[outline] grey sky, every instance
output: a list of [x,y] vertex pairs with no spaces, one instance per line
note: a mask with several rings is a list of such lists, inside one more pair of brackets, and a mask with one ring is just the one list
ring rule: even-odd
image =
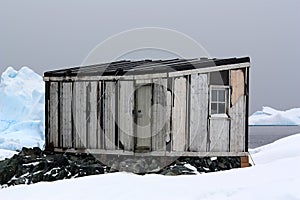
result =
[[300,52],[300,1],[296,0],[276,1],[267,1],[255,0],[246,2],[237,0],[217,1],[178,1],[172,0],[164,1],[154,0],[143,2],[139,0],[133,1],[109,1],[105,3],[98,0],[87,0],[83,1],[69,0],[60,1],[50,0],[41,1],[35,0],[20,1],[12,0],[0,0],[0,74],[10,65],[18,69],[22,66],[28,66],[41,74],[46,70],[80,65],[89,52],[99,43],[110,36],[129,29],[143,27],[160,27],[172,29],[185,33],[203,45],[212,57],[229,57],[250,56],[252,61],[251,78],[251,113],[265,105],[273,106],[278,109],[287,109],[300,106],[299,80],[300,70],[298,59]]

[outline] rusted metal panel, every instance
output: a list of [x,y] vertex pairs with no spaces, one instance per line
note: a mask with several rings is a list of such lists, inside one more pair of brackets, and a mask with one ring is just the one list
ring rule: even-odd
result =
[[229,150],[229,119],[224,117],[215,117],[210,119],[210,133],[209,131],[210,139],[210,146],[209,151],[214,152],[228,152]]
[[185,77],[181,77],[179,78],[175,78],[174,81],[174,103],[172,115],[172,132],[173,136],[172,140],[172,147],[173,151],[185,151],[186,145],[185,146],[186,138],[186,104],[187,100],[186,93],[187,95],[186,89],[187,85],[186,87],[187,82]]
[[62,84],[61,82],[60,95],[60,125],[61,141],[62,147],[67,148],[73,147],[72,146],[72,98],[72,83],[70,82],[63,82]]
[[152,116],[152,150],[155,151],[162,151],[166,150],[166,143],[165,139],[166,129],[167,119],[168,121],[167,114],[167,79],[154,79],[153,82],[154,83],[153,88],[153,95]]
[[59,135],[58,137],[59,131],[59,120],[58,122],[59,117],[59,113],[58,106],[59,108],[58,101],[59,103],[58,99],[59,93],[58,95],[59,89],[59,83],[57,82],[50,82],[50,93],[49,112],[49,133],[48,137],[49,141],[49,145],[55,147],[59,147],[59,140],[58,142]]
[[98,83],[96,82],[91,82],[89,83],[88,84],[87,96],[88,101],[87,103],[88,107],[87,118],[87,148],[93,148],[93,149],[97,148],[97,125],[98,121],[97,114],[97,99]]
[[87,148],[87,127],[86,129],[87,119],[86,115],[87,107],[87,103],[86,101],[87,97],[87,93],[86,89],[87,87],[87,83],[85,82],[74,82],[74,87],[73,91],[74,93],[73,97],[74,101],[73,106],[74,129],[75,141],[75,148]]
[[207,149],[207,135],[208,113],[208,85],[207,74],[196,74],[191,76],[191,82],[190,91],[191,89],[190,98],[190,122],[189,131],[190,135],[189,140],[189,147],[190,151],[198,151],[205,152]]
[[116,86],[116,82],[111,82],[107,81],[106,83],[105,81],[104,102],[104,129],[105,141],[106,149],[108,150],[112,150],[116,149],[115,139],[115,123],[116,117],[115,112],[116,90],[117,90]]
[[125,150],[133,151],[134,137],[134,117],[132,112],[134,109],[134,82],[132,81],[120,81],[118,82],[119,86],[118,88],[119,92],[119,103],[118,114],[119,138],[120,142],[124,149]]

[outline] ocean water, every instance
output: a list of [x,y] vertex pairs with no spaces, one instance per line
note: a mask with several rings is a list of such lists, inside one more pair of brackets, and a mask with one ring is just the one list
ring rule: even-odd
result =
[[273,142],[279,139],[295,134],[300,133],[300,126],[249,126],[249,137],[248,144],[250,149],[251,149],[265,145]]

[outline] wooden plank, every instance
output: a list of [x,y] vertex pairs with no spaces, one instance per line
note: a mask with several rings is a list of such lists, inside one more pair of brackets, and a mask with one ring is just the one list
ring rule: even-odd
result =
[[241,167],[240,165],[241,168],[249,167],[249,159],[248,155],[246,156],[241,156],[240,159],[240,163]]
[[49,137],[48,135],[49,141],[49,145],[55,147],[59,147],[59,143],[58,138],[59,130],[58,111],[59,113],[58,106],[59,108],[58,101],[58,90],[59,92],[58,82],[50,82],[50,92],[49,113]]
[[172,95],[170,91],[167,91],[167,99],[166,116],[166,129],[165,138],[165,142],[170,142],[171,138],[171,118],[172,102]]
[[245,98],[244,93],[245,89],[244,78],[244,74],[242,70],[233,70],[232,69],[231,74],[230,82],[232,90],[231,101],[232,104],[229,110],[229,114],[231,119],[230,130],[230,151],[236,152],[237,151],[244,151],[245,149],[245,115],[246,111],[245,104]]
[[67,148],[73,147],[72,146],[72,111],[71,113],[72,107],[72,83],[70,82],[63,82],[62,84],[61,82],[60,95],[60,121],[61,139],[61,143],[62,147]]
[[97,112],[97,97],[98,83],[96,82],[90,82],[88,86],[88,93],[87,91],[88,100],[87,105],[88,103],[87,122],[87,148],[97,148],[97,125],[98,121]]
[[190,89],[191,87],[190,98],[190,120],[189,131],[190,135],[189,140],[189,151],[200,151],[205,152],[207,149],[207,137],[208,131],[207,133],[208,119],[208,85],[207,74],[196,74],[191,76],[191,83]]
[[155,151],[162,151],[166,150],[166,143],[165,139],[166,133],[166,125],[168,120],[167,115],[167,79],[154,79],[153,82],[154,83],[153,88],[153,92],[152,119],[151,126],[152,136],[152,150]]
[[73,108],[74,118],[74,123],[75,131],[74,129],[75,139],[75,148],[85,148],[87,147],[86,140],[87,140],[86,135],[86,118],[86,111],[87,107],[86,102],[86,86],[87,86],[86,82],[74,82],[74,104]]
[[105,82],[104,107],[104,129],[105,139],[106,149],[108,150],[112,150],[116,149],[115,140],[115,103],[116,87],[116,83],[114,82]]
[[185,134],[186,126],[186,78],[182,77],[174,79],[174,102],[172,116],[172,135],[173,133],[172,143],[173,151],[184,151],[186,146],[185,144],[186,138],[186,132]]
[[97,100],[97,114],[98,118],[97,125],[97,148],[100,149],[104,149],[105,147],[104,140],[103,122],[103,104],[104,98],[103,87],[102,89],[103,84],[102,81],[99,81],[98,83]]
[[210,146],[209,151],[214,152],[225,152],[229,151],[229,119],[227,118],[220,117],[210,118]]
[[119,155],[140,156],[161,156],[178,157],[182,156],[189,157],[238,157],[243,157],[248,156],[248,152],[173,152],[159,151],[155,151],[144,153],[135,153],[131,151],[115,150],[92,149],[75,149],[73,148],[69,149],[55,148],[54,151],[57,152],[66,153],[64,152],[71,153],[86,153],[97,155],[97,154],[102,155]]
[[147,84],[149,85],[143,85],[139,87],[136,91],[136,103],[137,103],[135,112],[137,124],[136,125],[136,150],[148,151],[151,150],[151,125],[152,111],[151,107],[152,95],[152,85]]
[[119,138],[121,145],[126,150],[132,151],[134,147],[134,118],[132,114],[132,112],[134,109],[134,82],[132,81],[119,81],[119,90],[119,103],[118,114]]
[[230,84],[232,88],[231,103],[233,105],[238,101],[240,97],[244,96],[245,92],[245,81],[244,74],[243,70],[239,69],[237,70],[231,70],[230,73],[231,75],[230,80]]

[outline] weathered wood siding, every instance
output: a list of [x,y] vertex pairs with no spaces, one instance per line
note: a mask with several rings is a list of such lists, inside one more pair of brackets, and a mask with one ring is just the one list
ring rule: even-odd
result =
[[190,135],[189,140],[189,147],[190,151],[205,152],[207,149],[208,119],[208,85],[207,74],[191,74],[190,99],[190,114],[189,131]]
[[210,146],[209,151],[214,152],[228,152],[229,150],[229,119],[220,117],[215,117],[217,118],[211,118],[210,121]]
[[170,142],[171,140],[171,118],[172,102],[172,95],[170,91],[167,91],[167,99],[166,116],[166,125],[165,140],[166,142]]
[[57,82],[50,82],[50,87],[49,91],[50,95],[49,108],[49,128],[48,133],[49,131],[48,139],[49,143],[48,145],[52,147],[59,147],[59,139],[58,141],[59,135],[59,120],[58,122],[59,116],[59,108],[58,99],[59,99],[58,95],[59,87],[59,83]]
[[230,82],[232,90],[231,99],[231,104],[232,104],[229,110],[229,114],[231,119],[230,130],[230,151],[234,152],[238,152],[246,150],[245,149],[245,115],[246,111],[245,104],[245,98],[244,94],[245,88],[245,81],[244,74],[242,70],[232,70],[231,73],[231,77]]
[[124,150],[132,151],[134,146],[134,117],[132,113],[134,109],[134,82],[132,81],[119,81],[118,85],[119,95],[118,121],[119,131],[119,138],[120,142],[124,148]]
[[105,81],[104,108],[104,129],[105,141],[106,149],[108,150],[112,150],[116,149],[115,139],[115,122],[116,118],[115,113],[116,104],[115,106],[116,96],[116,90],[117,92],[116,82],[107,81],[106,83]]
[[73,147],[72,146],[72,111],[71,113],[72,107],[72,83],[70,82],[63,82],[59,85],[61,86],[60,91],[60,127],[61,139],[61,143],[62,147],[67,148]]
[[97,112],[97,101],[98,83],[96,82],[90,82],[89,84],[88,82],[87,99],[88,99],[87,104],[87,148],[94,149],[98,148],[97,147],[97,125],[98,121]]
[[136,110],[135,112],[137,124],[136,125],[136,148],[139,149],[147,149],[151,150],[151,124],[152,110],[151,106],[152,96],[152,85],[148,84],[149,85],[138,86],[137,90],[136,91]]
[[186,104],[187,94],[186,90],[187,86],[187,82],[185,77],[181,77],[179,78],[175,78],[174,81],[174,102],[172,116],[172,130],[173,138],[172,143],[173,151],[185,151],[186,134],[185,129],[186,131]]
[[104,97],[103,88],[102,88],[104,84],[102,83],[104,82],[100,81],[98,83],[97,101],[97,118],[98,116],[97,125],[97,148],[100,149],[104,149],[105,145],[104,139],[103,122],[103,103]]
[[152,119],[152,123],[151,121],[152,126],[151,131],[152,129],[152,150],[155,151],[162,151],[166,150],[166,143],[165,138],[166,130],[167,126],[166,126],[168,118],[167,117],[167,86],[167,79],[154,79],[153,82],[154,83],[153,88],[153,92]]
[[87,104],[86,100],[87,100],[86,96],[87,92],[87,83],[85,82],[74,82],[74,87],[73,91],[74,93],[73,97],[74,101],[73,111],[74,125],[75,145],[75,148],[86,148],[87,146],[87,126],[86,128],[87,120]]

